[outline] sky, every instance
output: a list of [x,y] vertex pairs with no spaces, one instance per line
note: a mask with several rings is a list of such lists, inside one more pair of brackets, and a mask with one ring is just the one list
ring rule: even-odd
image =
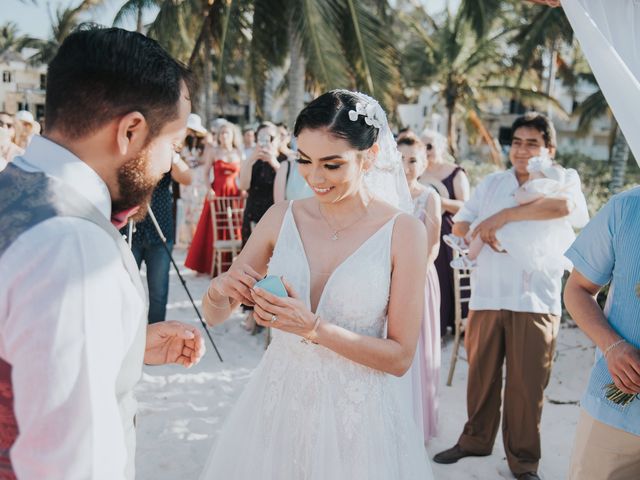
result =
[[[0,0],[0,24],[10,21],[15,22],[22,33],[39,38],[46,38],[50,31],[50,23],[49,12],[54,14],[57,7],[76,6],[80,0],[36,0],[38,6],[34,6],[32,0],[26,0],[22,2],[18,0]],[[111,25],[118,9],[125,2],[122,0],[106,0],[103,5],[92,11],[90,20],[106,25]],[[452,7],[459,3],[459,0],[422,0],[429,11],[437,12],[442,10],[447,3],[451,3]],[[124,27],[133,28],[132,24]],[[148,21],[153,20],[149,17]]]
[[[23,3],[19,0],[0,0],[0,24],[10,21],[15,22],[18,26],[21,33],[40,38],[45,38],[49,35],[51,22],[50,21],[49,10],[54,16],[57,7],[72,7],[79,4],[79,0],[36,0],[37,6],[34,6],[32,0],[25,0]],[[85,19],[106,25],[111,25],[118,9],[124,2],[124,0],[106,0],[103,5],[92,10],[90,17]],[[133,24],[125,27],[133,28]]]

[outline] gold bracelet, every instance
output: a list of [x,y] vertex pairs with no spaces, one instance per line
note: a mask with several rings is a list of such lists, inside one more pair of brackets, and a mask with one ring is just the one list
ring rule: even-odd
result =
[[302,338],[301,343],[305,343],[306,344],[310,343],[314,344],[318,344],[319,343],[311,339],[316,335],[317,335],[317,329],[321,321],[320,315],[316,315],[314,325],[312,329],[307,335],[307,336]]
[[614,342],[606,348],[604,352],[603,353],[604,358],[607,359],[607,355],[610,354],[608,353],[618,346],[623,343],[626,343],[626,340],[622,339],[619,340]]

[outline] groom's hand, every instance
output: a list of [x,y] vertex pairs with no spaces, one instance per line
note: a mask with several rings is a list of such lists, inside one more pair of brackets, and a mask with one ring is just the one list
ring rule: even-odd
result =
[[147,330],[146,345],[144,357],[144,363],[150,365],[159,365],[171,363],[176,363],[188,368],[198,363],[204,354],[205,350],[204,341],[198,329],[194,327],[178,321],[165,321],[148,325]]

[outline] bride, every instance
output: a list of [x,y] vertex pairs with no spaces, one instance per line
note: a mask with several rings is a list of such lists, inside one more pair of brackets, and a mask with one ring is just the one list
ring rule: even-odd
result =
[[[426,271],[425,227],[405,211],[413,210],[399,155],[383,111],[375,100],[362,94],[335,89],[313,100],[297,117],[294,133],[297,138],[299,172],[316,194],[311,198],[275,205],[266,213],[229,271],[213,279],[202,303],[206,319],[211,326],[224,321],[239,303],[253,304],[256,323],[273,328],[273,340],[225,424],[202,475],[202,479],[341,480],[400,480],[433,478],[419,430],[413,420],[409,396],[403,376],[413,362],[423,312]],[[289,296],[283,299],[253,286],[266,273],[282,277]]]

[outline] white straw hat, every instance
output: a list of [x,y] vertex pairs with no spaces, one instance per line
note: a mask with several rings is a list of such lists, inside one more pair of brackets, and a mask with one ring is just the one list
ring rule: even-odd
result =
[[201,117],[196,114],[192,113],[188,116],[187,127],[192,130],[203,135],[207,133],[207,130],[203,127]]
[[26,110],[19,110],[15,115],[15,119],[24,122],[34,125],[36,123],[32,113]]

